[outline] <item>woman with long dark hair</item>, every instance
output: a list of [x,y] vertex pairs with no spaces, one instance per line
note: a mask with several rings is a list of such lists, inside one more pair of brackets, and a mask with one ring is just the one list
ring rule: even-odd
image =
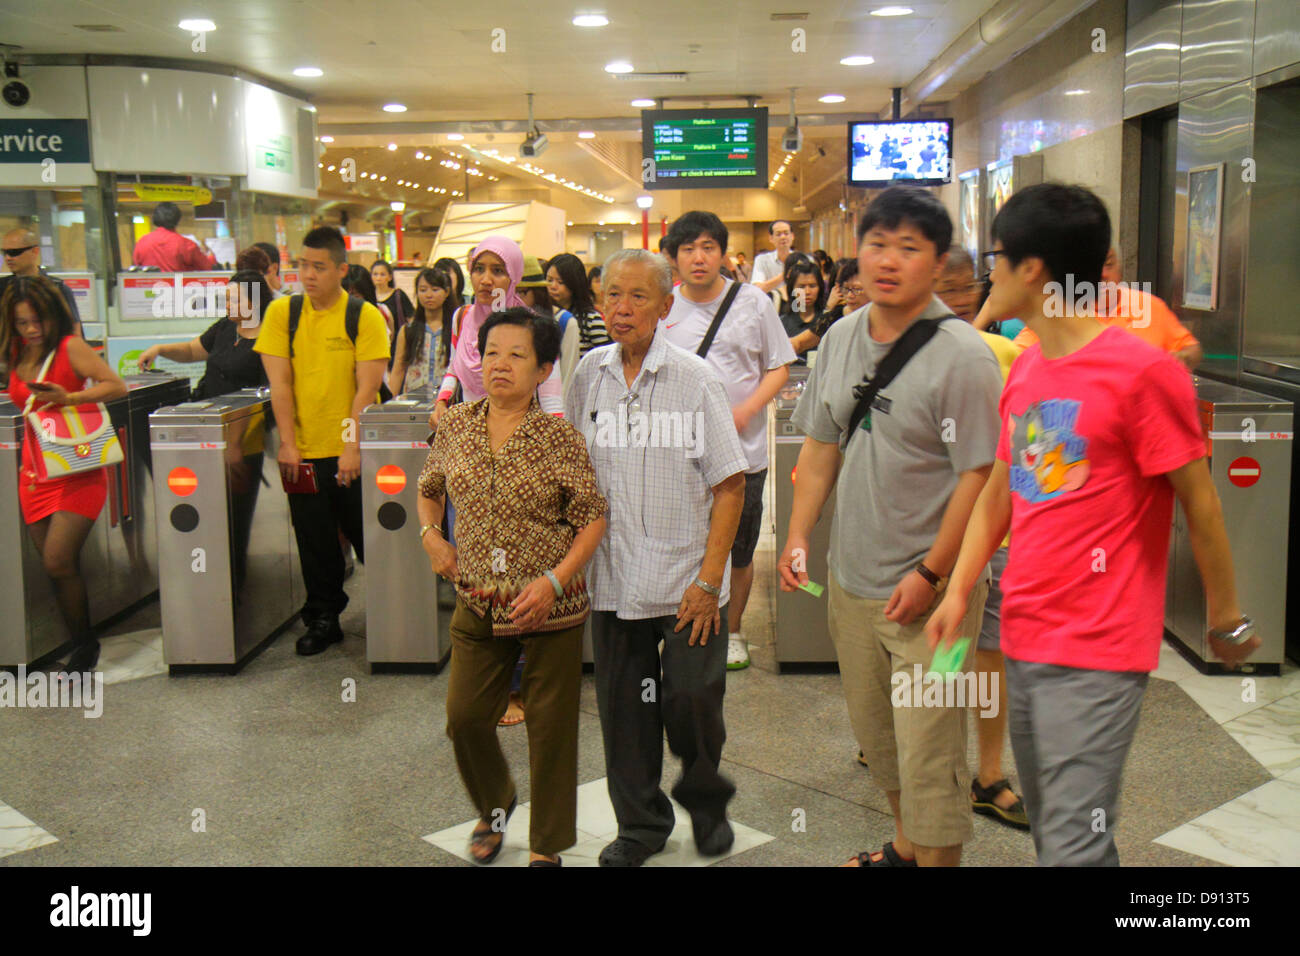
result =
[[[127,395],[126,383],[74,331],[73,318],[57,286],[45,276],[14,276],[0,298],[0,360],[4,361],[10,401],[21,408],[41,409],[52,406],[75,406],[109,401]],[[107,474],[101,469],[38,482],[33,441],[24,441],[22,468],[19,477],[19,495],[24,521],[54,587],[61,614],[75,648],[63,671],[77,674],[93,668],[99,658],[100,646],[91,629],[86,587],[80,571],[80,552],[107,498]],[[96,384],[82,388],[89,379]]]
[[390,389],[394,394],[439,385],[450,358],[452,318],[456,310],[454,280],[449,272],[440,269],[426,268],[419,273],[416,282],[417,305],[410,322],[398,331],[394,353],[394,363],[389,377]]
[[[786,310],[781,316],[781,321],[797,353],[801,350],[795,339],[803,332],[813,330],[822,314],[826,298],[825,286],[820,266],[814,261],[804,259],[789,265],[785,272]],[[806,365],[806,360],[801,353],[796,365]],[[805,344],[804,351],[810,350]]]
[[390,342],[390,358],[396,355],[396,332],[411,320],[415,308],[404,291],[395,287],[393,268],[387,261],[380,259],[371,264],[370,269],[371,278],[376,291],[377,304],[387,308],[393,318],[393,327],[395,331]]
[[432,264],[432,268],[448,272],[451,276],[455,285],[454,305],[457,309],[462,305],[471,304],[466,300],[465,291],[465,275],[460,265],[455,259],[448,257],[441,257]]
[[250,387],[259,387],[267,384],[265,369],[260,357],[253,349],[267,308],[275,297],[263,273],[254,269],[235,272],[226,288],[227,316],[218,320],[202,334],[187,342],[158,344],[145,349],[136,363],[143,372],[160,357],[182,363],[206,361],[205,373],[194,391],[194,399],[204,399]]
[[562,381],[566,381],[579,359],[593,348],[611,344],[603,318],[597,308],[587,272],[578,256],[563,252],[552,259],[546,272],[547,284],[552,302],[572,315],[573,321],[562,324],[560,367]]

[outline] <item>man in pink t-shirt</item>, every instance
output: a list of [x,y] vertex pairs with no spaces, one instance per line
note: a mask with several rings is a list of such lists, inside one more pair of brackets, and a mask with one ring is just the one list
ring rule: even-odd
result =
[[949,643],[966,611],[967,595],[1007,530],[1012,530],[1007,568],[1002,581],[1002,649],[1006,658],[1010,734],[1040,865],[1119,865],[1113,837],[1123,764],[1135,733],[1148,673],[1157,667],[1163,625],[1165,575],[1174,496],[1183,506],[1205,589],[1211,648],[1229,666],[1235,666],[1261,643],[1237,605],[1234,574],[1219,500],[1210,479],[1190,375],[1172,356],[1050,298],[1053,282],[1098,283],[1110,238],[1109,218],[1099,198],[1083,188],[1041,183],[1011,196],[995,220],[991,301],[1024,319],[1039,341],[1015,361],[1000,401],[1001,434],[994,468],[973,512],[946,595],[926,628],[932,646]]

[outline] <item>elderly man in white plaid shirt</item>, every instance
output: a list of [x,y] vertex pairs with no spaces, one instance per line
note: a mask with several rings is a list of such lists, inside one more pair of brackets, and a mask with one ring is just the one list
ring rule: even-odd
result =
[[615,344],[590,351],[576,368],[566,394],[566,416],[585,436],[601,493],[609,500],[609,529],[588,569],[596,684],[610,795],[619,824],[619,837],[599,855],[602,866],[638,866],[663,847],[675,824],[671,804],[660,788],[663,733],[683,767],[672,796],[690,812],[697,849],[706,856],[725,853],[734,839],[724,811],[735,787],[718,772],[725,732],[722,709],[726,672],[726,607],[729,597],[729,555],[742,510],[747,464],[723,385],[702,358],[668,343],[656,329],[673,304],[671,274],[665,259],[643,250],[624,250],[611,256],[602,272],[606,326]]

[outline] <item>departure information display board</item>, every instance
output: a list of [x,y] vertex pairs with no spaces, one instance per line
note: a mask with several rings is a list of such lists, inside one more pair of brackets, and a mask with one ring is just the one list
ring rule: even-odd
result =
[[680,110],[642,111],[643,181],[648,189],[767,187],[767,108],[752,109]]

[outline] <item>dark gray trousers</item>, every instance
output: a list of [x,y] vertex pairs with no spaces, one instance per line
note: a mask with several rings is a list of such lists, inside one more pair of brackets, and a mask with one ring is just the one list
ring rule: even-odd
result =
[[657,850],[674,830],[675,818],[671,804],[660,788],[665,731],[672,753],[682,761],[682,773],[671,794],[689,812],[698,837],[706,837],[725,820],[725,808],[736,789],[718,770],[726,736],[722,709],[726,681],[727,607],[721,608],[721,633],[711,635],[706,645],[689,646],[689,626],[674,634],[675,616],[635,620],[620,620],[614,612],[592,612],[592,632],[596,693],[604,746],[609,793],[619,825],[619,835]]
[[1141,702],[1148,679],[1147,673],[1088,670],[1007,659],[1008,727],[1039,866],[1119,866],[1119,857],[1114,841],[1123,766],[1137,729]]

